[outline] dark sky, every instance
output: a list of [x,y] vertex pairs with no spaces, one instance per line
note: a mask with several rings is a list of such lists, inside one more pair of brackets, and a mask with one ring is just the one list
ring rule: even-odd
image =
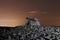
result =
[[26,20],[24,19],[28,16],[29,17],[34,17],[38,18],[42,25],[55,25],[60,26],[60,0],[0,0],[0,25],[2,26],[6,26],[4,25],[9,26],[13,26],[17,25],[24,24]]

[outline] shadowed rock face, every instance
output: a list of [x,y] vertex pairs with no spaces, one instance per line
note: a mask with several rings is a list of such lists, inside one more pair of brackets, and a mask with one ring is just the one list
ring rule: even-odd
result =
[[60,27],[55,26],[57,27],[51,26],[42,26],[38,27],[34,26],[35,27],[24,26],[20,27],[22,26],[15,26],[17,27],[12,28],[14,27],[0,27],[0,40],[24,40],[22,39],[27,40],[51,40],[49,39],[54,40],[56,39],[57,40],[59,39],[60,40]]
[[[3,40],[16,40],[20,39],[18,40],[27,39],[32,39],[34,36],[38,36],[37,31],[38,33],[38,26],[35,30],[35,27],[24,26],[20,27],[22,26],[18,26],[16,27],[12,28],[14,27],[0,27],[0,39]],[[37,35],[35,35],[35,34],[36,34]]]

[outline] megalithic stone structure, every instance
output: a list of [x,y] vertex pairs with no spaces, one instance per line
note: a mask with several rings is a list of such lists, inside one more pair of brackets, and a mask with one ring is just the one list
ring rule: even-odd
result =
[[37,26],[41,26],[41,25],[37,18],[34,18],[34,23],[35,21],[34,25]]
[[[33,18],[27,17],[26,19],[28,20],[27,25],[31,25],[32,27],[32,25],[37,26],[41,26],[40,23],[37,18]],[[35,23],[32,23],[33,22]]]

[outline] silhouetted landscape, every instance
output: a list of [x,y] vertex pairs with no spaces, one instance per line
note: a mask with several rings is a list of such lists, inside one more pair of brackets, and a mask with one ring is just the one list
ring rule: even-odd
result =
[[36,26],[32,27],[26,26],[22,26],[10,27],[2,27],[1,25],[0,30],[0,40],[60,40],[60,27],[58,26],[46,26],[34,27]]
[[26,24],[21,26],[21,25],[13,27],[4,26],[0,26],[0,40],[60,40],[60,26],[42,26],[38,20],[37,18],[33,18],[27,17],[26,20],[27,18],[27,23]]

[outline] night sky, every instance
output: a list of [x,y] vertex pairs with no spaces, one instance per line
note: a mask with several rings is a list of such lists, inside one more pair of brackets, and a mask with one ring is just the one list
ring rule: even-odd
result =
[[26,23],[26,19],[24,18],[29,17],[34,17],[38,18],[42,26],[43,25],[51,25],[60,26],[60,0],[0,0],[0,26],[11,26],[22,25]]

